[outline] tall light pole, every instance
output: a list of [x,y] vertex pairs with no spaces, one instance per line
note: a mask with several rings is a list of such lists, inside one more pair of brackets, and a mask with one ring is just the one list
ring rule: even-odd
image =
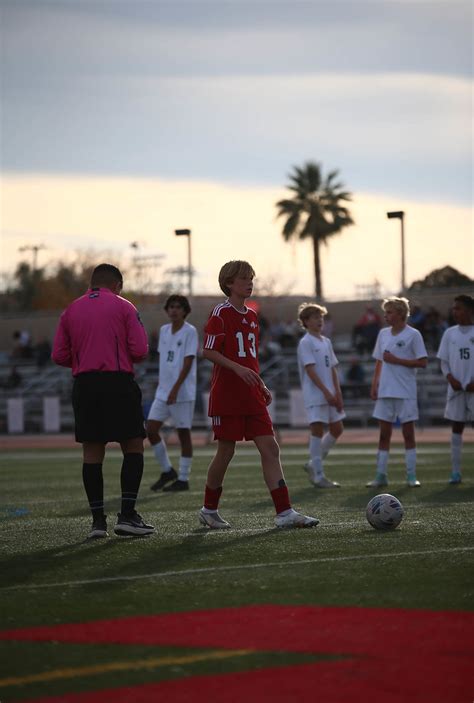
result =
[[175,229],[175,236],[188,236],[188,293],[191,298],[192,296],[192,270],[191,247],[191,229]]
[[401,224],[401,287],[403,293],[406,289],[405,272],[405,253],[404,230],[404,211],[392,211],[387,213],[387,218],[392,219],[399,219]]
[[37,269],[37,261],[38,251],[47,248],[42,244],[38,245],[26,245],[18,248],[19,252],[31,251],[33,254],[33,266],[32,270],[34,273]]

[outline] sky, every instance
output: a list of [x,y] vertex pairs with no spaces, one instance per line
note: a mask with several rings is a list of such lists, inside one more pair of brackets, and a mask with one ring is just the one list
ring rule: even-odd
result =
[[365,0],[261,1],[59,0],[1,0],[1,269],[10,272],[26,254],[19,247],[45,245],[38,253],[39,266],[55,259],[71,260],[79,249],[111,253],[130,267],[133,256],[160,257],[160,263],[148,272],[160,281],[169,269],[187,265],[187,242],[173,234],[176,228],[190,228],[195,293],[215,293],[219,267],[228,259],[249,258],[263,287],[310,296],[314,289],[310,242],[284,243],[274,202],[287,196],[288,175],[294,166],[316,160],[326,172],[336,168],[353,198],[350,208],[356,224],[332,239],[322,251],[323,287],[327,299],[351,298],[378,281],[384,293],[397,293],[401,278],[400,221],[386,219],[387,210],[405,210],[406,278],[409,283],[448,263],[474,278],[474,241],[472,224],[472,3],[461,0]]

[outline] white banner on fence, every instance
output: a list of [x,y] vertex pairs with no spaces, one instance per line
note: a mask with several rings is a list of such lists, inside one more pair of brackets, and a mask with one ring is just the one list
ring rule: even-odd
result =
[[12,434],[15,433],[24,433],[24,403],[23,398],[19,397],[17,398],[9,398],[7,401],[7,423],[8,433]]
[[60,432],[60,402],[58,396],[43,397],[43,428],[44,432]]

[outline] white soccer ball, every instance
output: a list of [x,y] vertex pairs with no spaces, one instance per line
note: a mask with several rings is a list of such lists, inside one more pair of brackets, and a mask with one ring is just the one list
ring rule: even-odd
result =
[[366,510],[366,516],[368,521],[371,526],[378,530],[394,530],[400,523],[404,514],[404,510],[402,505],[398,499],[392,495],[388,494],[379,494],[371,499],[368,504]]

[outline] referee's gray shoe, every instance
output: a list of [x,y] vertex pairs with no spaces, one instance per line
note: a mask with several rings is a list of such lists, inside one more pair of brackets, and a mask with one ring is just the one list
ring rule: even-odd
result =
[[114,529],[115,534],[121,536],[127,536],[132,535],[141,536],[153,534],[155,530],[154,526],[147,524],[139,514],[135,511],[129,515],[117,514],[117,522]]

